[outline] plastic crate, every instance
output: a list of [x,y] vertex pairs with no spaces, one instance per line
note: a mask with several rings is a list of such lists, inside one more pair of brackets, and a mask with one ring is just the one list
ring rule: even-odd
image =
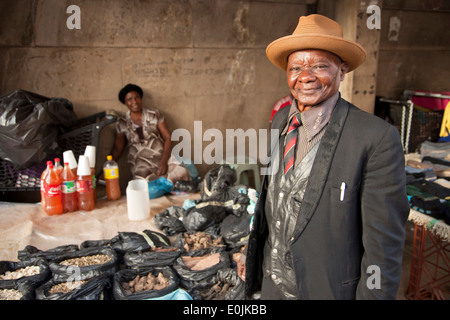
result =
[[112,123],[116,122],[117,118],[113,115],[106,114],[106,112],[101,112],[78,120],[71,130],[58,138],[58,142],[60,153],[50,156],[42,162],[33,165],[25,169],[18,170],[8,161],[0,159],[0,193],[1,191],[0,200],[5,201],[11,200],[14,196],[11,192],[15,193],[24,191],[29,192],[38,192],[40,197],[40,177],[43,171],[46,167],[46,161],[50,160],[53,161],[55,157],[62,157],[62,152],[66,150],[72,150],[77,160],[79,155],[83,155],[87,145],[92,145],[98,148],[100,133],[104,127]]
[[442,124],[443,114],[444,111],[437,110],[433,110],[421,109],[414,108],[413,113],[411,127],[409,144],[409,148],[410,152],[416,152],[422,143],[426,141],[438,142],[441,125]]

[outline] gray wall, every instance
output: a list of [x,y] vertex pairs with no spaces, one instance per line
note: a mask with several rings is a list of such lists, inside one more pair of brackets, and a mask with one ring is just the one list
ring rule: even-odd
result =
[[[380,44],[380,53],[378,65],[377,90],[377,95],[398,99],[405,89],[414,90],[437,91],[450,91],[450,1],[434,1],[412,0],[405,1],[397,0],[384,0],[383,5]],[[400,27],[396,33],[390,27],[390,22],[395,16],[400,22]]]
[[[170,129],[185,128],[192,132],[195,120],[202,120],[202,129],[215,128],[221,130],[239,128],[267,128],[273,104],[288,93],[284,74],[270,63],[264,55],[267,44],[279,37],[292,33],[300,16],[307,13],[307,1],[161,0],[146,1],[136,0],[2,0],[0,6],[0,95],[19,88],[51,97],[64,97],[73,102],[76,114],[81,117],[105,110],[127,111],[117,98],[118,91],[129,82],[136,83],[144,89],[144,105],[160,109],[165,116]],[[73,4],[81,8],[81,30],[68,30],[66,20],[72,15],[65,12],[67,7]],[[111,149],[111,138],[101,143],[105,150]],[[200,166],[201,172],[207,170],[207,166]]]
[[[212,128],[220,130],[225,138],[226,129],[268,129],[272,105],[288,92],[284,73],[272,65],[265,56],[265,48],[272,40],[292,33],[297,24],[299,16],[318,11],[333,18],[338,18],[342,26],[350,25],[353,30],[343,30],[348,34],[356,34],[356,41],[366,44],[371,55],[371,72],[356,73],[348,87],[346,98],[358,104],[366,105],[356,93],[367,92],[366,98],[373,102],[375,95],[396,98],[406,89],[449,91],[450,5],[448,1],[391,0],[377,1],[349,0],[262,0],[257,1],[235,0],[1,0],[0,5],[0,96],[19,88],[51,97],[63,97],[72,101],[79,118],[108,109],[122,113],[127,110],[116,98],[121,87],[130,82],[140,85],[144,90],[144,105],[162,110],[170,129],[185,128],[194,135],[194,121],[202,120],[202,131]],[[381,30],[362,30],[366,18],[365,9],[372,1],[382,7]],[[72,4],[81,7],[81,30],[69,30],[65,23],[71,14],[65,11]],[[103,158],[111,148],[114,128],[108,127],[102,136],[100,153]],[[401,27],[397,40],[389,40],[389,21],[392,16],[400,17]],[[202,175],[210,168],[207,164],[198,166]],[[211,142],[202,141],[202,149]]]

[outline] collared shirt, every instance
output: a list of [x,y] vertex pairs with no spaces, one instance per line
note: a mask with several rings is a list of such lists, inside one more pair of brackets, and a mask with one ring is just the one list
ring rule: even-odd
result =
[[282,134],[285,134],[295,113],[300,113],[302,124],[298,130],[298,135],[296,147],[295,164],[296,166],[322,137],[328,124],[335,106],[340,96],[339,92],[336,92],[333,96],[319,104],[305,111],[301,112],[298,109],[296,100],[294,99],[289,112],[287,126],[283,129]]

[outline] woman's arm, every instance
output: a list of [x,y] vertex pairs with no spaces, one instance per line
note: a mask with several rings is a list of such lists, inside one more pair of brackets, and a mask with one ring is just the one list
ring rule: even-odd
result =
[[166,122],[164,121],[163,121],[158,124],[158,129],[164,141],[164,145],[162,157],[158,166],[157,176],[161,176],[167,173],[168,167],[168,162],[171,152],[171,133],[167,126]]
[[111,152],[111,153],[113,160],[117,160],[119,158],[123,151],[126,144],[126,139],[124,135],[120,133],[116,133],[115,136],[113,148]]

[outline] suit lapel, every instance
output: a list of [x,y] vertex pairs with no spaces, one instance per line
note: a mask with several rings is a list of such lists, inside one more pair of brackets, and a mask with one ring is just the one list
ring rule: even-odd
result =
[[328,126],[324,135],[321,140],[310,175],[309,181],[305,191],[300,212],[298,216],[296,226],[294,232],[294,241],[299,237],[314,213],[322,194],[324,186],[327,180],[332,160],[336,149],[337,143],[340,138],[343,126],[347,117],[349,106],[347,102],[341,98],[340,98],[334,110]]

